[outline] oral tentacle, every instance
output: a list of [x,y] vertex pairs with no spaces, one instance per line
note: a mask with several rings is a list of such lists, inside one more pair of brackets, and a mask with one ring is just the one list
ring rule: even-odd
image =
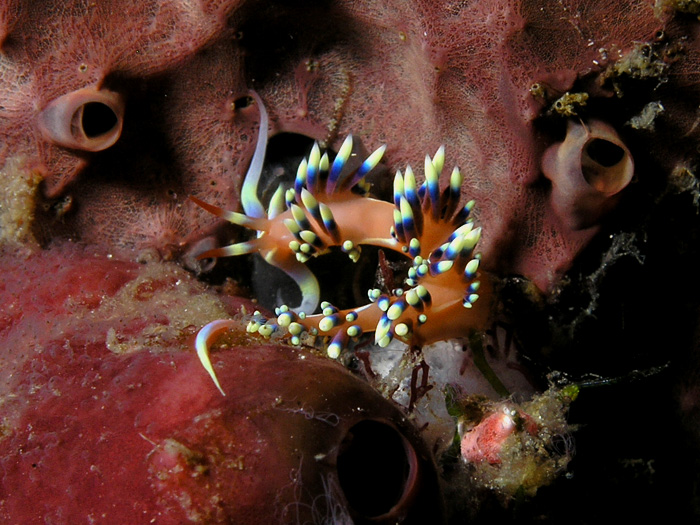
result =
[[250,90],[250,95],[255,101],[258,108],[260,119],[259,128],[255,151],[243,183],[241,190],[241,204],[247,216],[255,218],[261,218],[267,216],[265,209],[258,197],[258,187],[261,175],[266,152],[268,125],[269,120],[267,111],[259,95],[254,90]]

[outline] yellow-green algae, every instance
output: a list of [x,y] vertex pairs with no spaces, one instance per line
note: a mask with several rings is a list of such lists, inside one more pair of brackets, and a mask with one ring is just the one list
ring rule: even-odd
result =
[[23,159],[15,157],[8,160],[0,171],[0,245],[6,244],[15,245],[37,246],[37,242],[33,234],[32,229],[35,213],[38,188],[42,178],[38,172],[26,168]]

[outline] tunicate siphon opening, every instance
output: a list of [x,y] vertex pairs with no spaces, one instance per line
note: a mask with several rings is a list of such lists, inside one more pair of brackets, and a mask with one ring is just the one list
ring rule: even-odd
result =
[[114,145],[121,135],[124,113],[124,99],[119,93],[90,86],[63,95],[51,101],[39,114],[38,124],[44,138],[51,143],[71,149],[94,152],[102,151]]
[[119,120],[113,109],[106,104],[99,102],[90,102],[82,106],[82,127],[86,137],[90,139],[94,139],[112,131],[118,123]]
[[607,195],[612,195],[622,190],[630,181],[633,171],[633,166],[631,157],[623,147],[608,140],[600,138],[593,138],[586,143],[581,158],[581,168],[584,179],[597,191]]
[[252,105],[254,100],[251,96],[244,96],[237,99],[233,101],[234,109],[238,110],[243,109],[244,109]]
[[625,153],[623,149],[617,145],[607,140],[601,139],[593,139],[588,144],[586,148],[586,153],[592,160],[605,167],[612,167],[622,160]]
[[375,518],[390,512],[403,504],[416,482],[416,469],[417,463],[415,451],[400,433],[392,426],[375,420],[367,420],[354,425],[343,440],[337,460],[337,471],[340,484],[350,507],[357,513],[367,518]]

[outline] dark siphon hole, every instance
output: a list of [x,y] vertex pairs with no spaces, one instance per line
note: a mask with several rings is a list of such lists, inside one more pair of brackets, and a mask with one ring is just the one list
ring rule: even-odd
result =
[[85,134],[88,138],[96,138],[109,132],[117,125],[118,119],[115,113],[108,105],[98,102],[88,102],[83,106],[82,123],[82,127]]
[[602,139],[593,139],[588,145],[586,149],[588,156],[595,162],[604,167],[611,167],[619,163],[623,158],[625,153],[623,149],[612,142]]
[[337,462],[337,468],[340,485],[351,508],[363,516],[368,518],[380,516],[390,511],[401,499],[406,490],[407,480],[410,473],[411,466],[407,456],[404,440],[397,430],[386,424],[377,421],[367,420],[359,423],[352,427],[342,443]]
[[236,110],[238,110],[246,108],[252,105],[254,100],[251,96],[244,96],[237,99],[233,102],[234,108]]

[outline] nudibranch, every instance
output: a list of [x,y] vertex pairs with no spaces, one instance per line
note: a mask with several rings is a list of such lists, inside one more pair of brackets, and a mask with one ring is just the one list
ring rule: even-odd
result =
[[[275,318],[266,319],[256,311],[246,330],[269,337],[276,332],[285,334],[293,345],[299,345],[304,334],[329,337],[327,352],[331,358],[339,357],[341,350],[364,333],[374,332],[374,343],[384,348],[395,338],[417,347],[437,341],[467,335],[471,330],[483,328],[488,314],[488,300],[474,304],[489,284],[478,280],[480,256],[474,251],[481,234],[470,215],[475,201],[460,206],[462,175],[456,166],[451,173],[448,186],[441,191],[439,180],[445,158],[445,147],[440,147],[433,158],[425,157],[425,182],[418,187],[411,166],[395,174],[393,190],[393,203],[369,197],[365,177],[381,160],[386,146],[379,147],[354,171],[347,166],[353,150],[353,137],[348,135],[333,161],[315,143],[309,156],[300,163],[293,187],[286,189],[281,185],[274,194],[264,217],[228,211],[191,197],[202,208],[226,220],[258,232],[254,239],[201,253],[200,258],[233,256],[257,252],[268,262],[282,269],[296,281],[304,296],[301,307],[294,309],[284,305],[277,307]],[[318,301],[318,283],[305,264],[312,257],[317,257],[338,246],[354,263],[359,259],[362,245],[372,245],[404,254],[411,262],[403,288],[384,293],[378,289],[369,289],[367,305],[341,310],[325,301],[321,303],[322,313],[312,315]],[[219,334],[235,326],[234,320],[219,320],[206,325],[196,337],[196,350],[203,365],[223,394],[209,358],[209,346]],[[244,209],[265,210],[258,200],[256,182],[246,187]]]

